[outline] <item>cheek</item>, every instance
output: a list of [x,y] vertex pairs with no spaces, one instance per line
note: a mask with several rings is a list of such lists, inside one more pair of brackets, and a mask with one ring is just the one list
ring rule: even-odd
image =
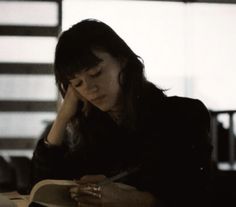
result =
[[112,79],[114,80],[110,80],[109,85],[108,83],[106,87],[107,89],[108,91],[109,89],[109,94],[114,98],[116,99],[119,94],[121,90],[119,83],[117,79]]
[[115,89],[116,91],[120,89],[119,76],[119,74],[117,74],[113,76],[111,80],[111,83],[110,84],[114,91]]
[[114,68],[110,69],[110,71],[104,76],[104,80],[106,80],[107,84],[116,86],[118,84],[119,80],[119,72],[118,68]]

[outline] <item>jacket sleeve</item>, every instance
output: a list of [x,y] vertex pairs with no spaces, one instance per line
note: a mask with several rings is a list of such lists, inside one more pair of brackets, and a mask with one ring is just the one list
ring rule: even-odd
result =
[[156,196],[166,207],[176,207],[180,206],[184,207],[191,206],[207,206],[207,196],[205,190],[210,178],[211,170],[211,154],[212,148],[209,135],[210,123],[210,118],[208,110],[202,102],[198,100],[186,99],[186,101],[175,103],[174,112],[173,111],[163,119],[162,133],[152,133],[153,139],[164,140],[153,145],[153,147],[150,151],[150,155],[143,168],[142,173],[143,180],[141,185],[143,188],[142,190],[150,192]]
[[37,144],[33,153],[31,168],[31,183],[29,188],[30,188],[36,183],[41,180],[46,179],[58,179],[63,178],[63,175],[61,175],[62,170],[61,169],[66,166],[64,166],[64,158],[66,153],[68,149],[64,145],[60,146],[48,146],[44,143],[44,139],[47,135],[48,134],[51,127],[51,125],[49,125],[45,130],[41,136]]
[[180,119],[180,123],[183,123],[177,127],[180,129],[176,131],[175,139],[182,141],[178,142],[174,142],[178,150],[177,151],[172,148],[174,152],[172,161],[173,165],[173,169],[169,171],[172,173],[169,176],[171,182],[169,182],[169,187],[167,184],[166,192],[170,192],[172,196],[172,200],[170,199],[167,201],[173,206],[177,206],[181,204],[181,206],[208,206],[209,199],[207,193],[206,188],[210,180],[211,176],[211,157],[212,147],[210,138],[209,134],[210,126],[210,118],[208,110],[202,102],[198,100],[194,100],[186,104],[185,108],[181,114],[183,115],[183,119]]

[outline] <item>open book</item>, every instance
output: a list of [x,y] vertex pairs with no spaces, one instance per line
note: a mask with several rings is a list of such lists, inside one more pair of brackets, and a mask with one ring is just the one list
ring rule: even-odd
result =
[[22,195],[20,194],[16,191],[10,191],[8,192],[4,192],[0,194],[0,207],[28,207],[29,203],[29,196],[27,195]]
[[4,195],[0,194],[0,206],[9,207],[17,207],[17,205],[12,201],[11,200],[11,199]]
[[58,180],[46,179],[48,180],[43,180],[35,184],[30,193],[29,199],[29,203],[33,203],[32,202],[47,206],[48,207],[77,207],[77,202],[70,198],[70,191],[69,193],[70,188],[76,185],[75,181],[69,180]]

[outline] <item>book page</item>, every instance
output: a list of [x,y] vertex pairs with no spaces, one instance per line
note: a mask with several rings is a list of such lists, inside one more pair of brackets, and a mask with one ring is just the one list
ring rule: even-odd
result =
[[35,202],[43,204],[47,204],[48,206],[69,207],[75,207],[77,206],[77,202],[72,199],[71,200],[69,189],[77,184],[73,181],[67,180],[43,180],[36,184],[33,188],[30,194],[30,202]]
[[0,195],[0,206],[9,207],[17,207],[17,205],[6,196],[1,194]]
[[17,207],[15,206],[20,207],[28,207],[29,203],[29,195],[22,195],[20,194],[16,191],[12,191],[10,192],[5,192],[0,194],[0,207],[8,207],[12,206]]

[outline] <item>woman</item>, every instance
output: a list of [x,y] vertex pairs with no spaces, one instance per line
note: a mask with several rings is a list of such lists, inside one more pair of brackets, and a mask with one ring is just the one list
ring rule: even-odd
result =
[[[77,201],[79,206],[122,206],[136,207],[165,206],[203,206],[207,202],[205,191],[209,176],[211,147],[208,136],[209,128],[209,115],[205,106],[198,100],[176,97],[166,97],[162,91],[145,79],[143,71],[144,67],[140,59],[114,31],[107,25],[99,21],[88,19],[78,23],[60,35],[55,54],[55,71],[56,81],[64,100],[55,120],[48,134],[38,142],[33,158],[33,183],[46,178],[63,179],[77,179],[78,185],[70,190],[71,197]],[[135,171],[117,181],[111,181],[103,185],[99,185],[106,177],[110,177],[134,167]]]

